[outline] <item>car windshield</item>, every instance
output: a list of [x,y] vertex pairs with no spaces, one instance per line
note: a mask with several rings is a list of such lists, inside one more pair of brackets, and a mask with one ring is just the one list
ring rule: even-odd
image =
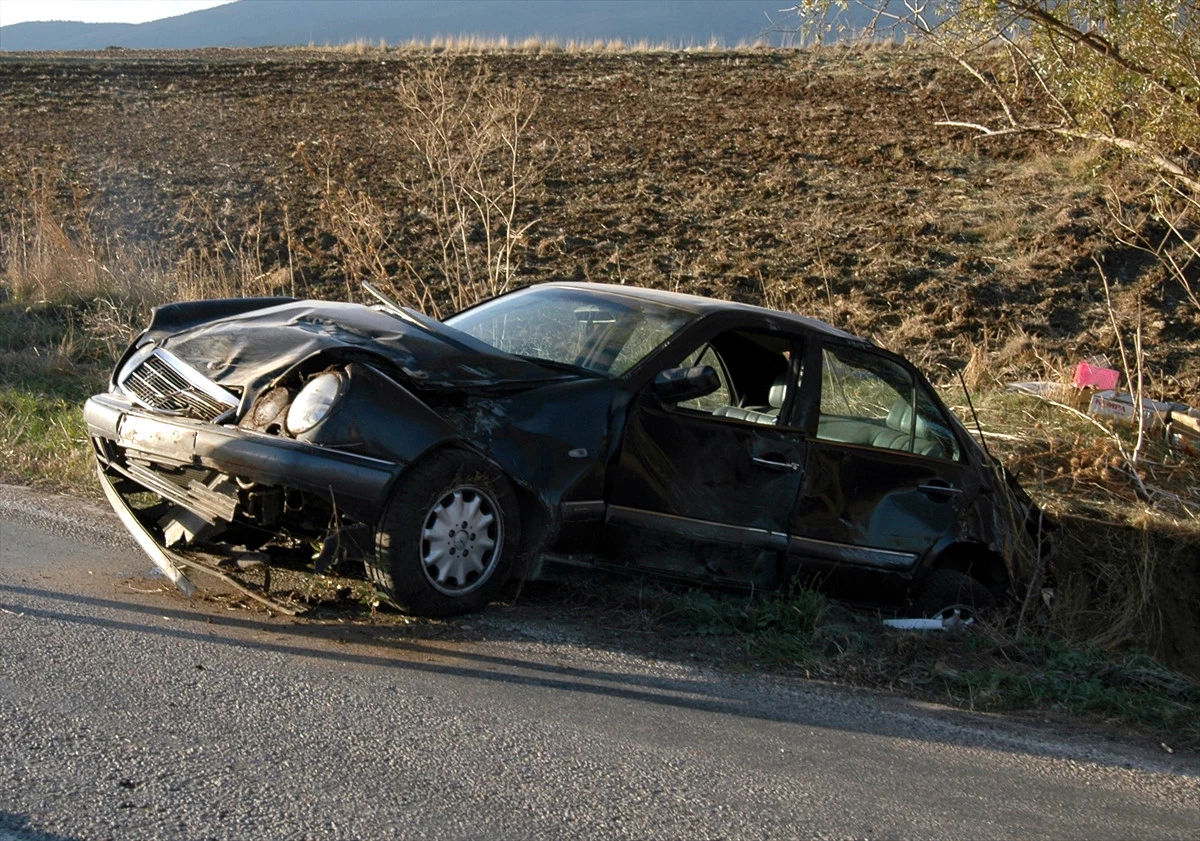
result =
[[609,377],[619,376],[642,360],[694,317],[692,313],[655,302],[556,287],[534,287],[494,299],[447,319],[447,324],[504,352],[539,361],[569,366]]

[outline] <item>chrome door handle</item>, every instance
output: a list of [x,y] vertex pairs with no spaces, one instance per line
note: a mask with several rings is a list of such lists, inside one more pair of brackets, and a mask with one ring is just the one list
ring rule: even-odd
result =
[[963,493],[962,489],[946,485],[941,485],[931,484],[929,485],[920,485],[917,489],[922,492],[928,494],[955,495],[959,495]]
[[783,461],[778,461],[770,459],[758,457],[752,457],[752,461],[757,464],[774,469],[791,472],[796,472],[800,470],[802,466],[798,463]]

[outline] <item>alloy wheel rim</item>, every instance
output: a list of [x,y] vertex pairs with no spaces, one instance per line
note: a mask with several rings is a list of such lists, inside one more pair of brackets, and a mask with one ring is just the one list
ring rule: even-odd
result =
[[951,628],[973,626],[976,622],[976,612],[971,606],[963,604],[954,604],[945,607],[935,613],[933,617],[942,619],[945,626]]
[[421,534],[420,553],[424,572],[431,586],[440,593],[451,596],[463,596],[481,587],[491,577],[503,547],[503,526],[498,505],[492,496],[476,487],[466,485],[451,490],[435,503],[426,516]]

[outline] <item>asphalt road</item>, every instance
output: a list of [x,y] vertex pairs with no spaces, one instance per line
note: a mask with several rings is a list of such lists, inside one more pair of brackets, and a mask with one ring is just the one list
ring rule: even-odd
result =
[[422,641],[401,629],[313,626],[183,598],[145,576],[151,564],[128,543],[115,519],[93,505],[0,485],[0,841],[58,841],[62,839],[591,838],[1196,838],[1200,833],[1200,759],[1070,728],[1034,725],[773,677],[720,675],[695,664],[657,661],[614,646],[590,647],[570,624],[523,620],[520,610],[493,610],[469,620],[482,642]]

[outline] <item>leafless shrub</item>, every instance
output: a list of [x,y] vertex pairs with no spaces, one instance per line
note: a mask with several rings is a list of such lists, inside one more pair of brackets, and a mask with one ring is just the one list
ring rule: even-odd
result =
[[1165,179],[1161,179],[1148,196],[1148,206],[1140,207],[1136,204],[1122,200],[1113,193],[1109,194],[1108,209],[1115,226],[1116,237],[1121,244],[1153,257],[1162,268],[1167,280],[1177,283],[1185,298],[1200,311],[1200,299],[1196,288],[1197,278],[1200,274],[1200,198],[1183,190]]
[[291,274],[289,267],[266,269],[258,230],[232,236],[216,225],[212,246],[192,249],[181,255],[167,253],[164,249],[95,231],[91,225],[92,207],[60,169],[32,167],[27,184],[15,186],[22,192],[21,211],[13,214],[0,229],[0,280],[10,296],[28,305],[64,305],[78,309],[78,318],[55,353],[62,359],[80,358],[99,348],[101,353],[114,358],[147,321],[151,307],[173,300],[278,294],[289,290]]
[[[418,267],[412,265],[406,255],[409,244],[402,209],[384,207],[371,195],[367,186],[355,182],[353,163],[341,151],[338,137],[297,145],[293,156],[319,185],[322,199],[318,208],[322,226],[336,241],[335,251],[345,279],[347,299],[355,296],[354,284],[364,280],[391,287],[402,302],[432,312],[437,312],[436,288]],[[394,133],[390,132],[386,140],[395,141]]]
[[523,85],[507,86],[496,83],[484,69],[464,79],[445,61],[431,61],[403,78],[396,88],[402,119],[379,129],[378,143],[400,162],[396,178],[407,203],[402,207],[386,207],[374,197],[369,185],[355,181],[354,164],[339,151],[336,138],[300,146],[295,155],[321,184],[323,221],[336,238],[348,281],[367,279],[391,289],[398,300],[440,316],[510,289],[517,277],[526,233],[538,220],[525,218],[523,202],[557,151],[545,138],[531,144],[530,123],[539,101],[535,93]]
[[456,310],[509,289],[517,272],[516,253],[530,227],[537,221],[522,219],[520,199],[541,170],[527,153],[527,132],[538,103],[536,94],[522,85],[508,87],[495,84],[483,70],[462,82],[450,75],[448,64],[436,63],[398,84],[398,97],[407,118],[402,129],[406,140],[415,148],[420,166],[403,183],[406,193],[435,230],[441,265],[452,304]]

